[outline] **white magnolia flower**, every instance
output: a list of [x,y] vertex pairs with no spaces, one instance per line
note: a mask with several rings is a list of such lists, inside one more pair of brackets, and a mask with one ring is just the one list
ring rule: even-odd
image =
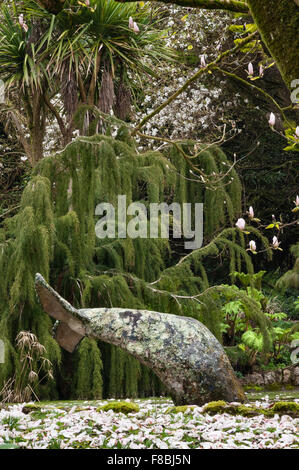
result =
[[280,243],[279,242],[276,236],[273,236],[272,245],[272,246],[274,249],[278,249]]
[[28,27],[24,20],[24,18],[23,14],[20,14],[18,19],[19,21],[20,26],[24,29],[25,33],[26,32],[28,31]]
[[201,55],[201,60],[200,58],[201,63],[201,67],[206,67],[206,65],[205,56],[203,55]]
[[134,29],[134,22],[132,18],[133,17],[129,17],[129,27],[130,29]]
[[253,76],[254,72],[253,66],[251,62],[248,64],[248,72],[249,76]]
[[255,252],[256,250],[256,245],[255,241],[251,240],[249,243],[249,247],[250,251]]
[[254,211],[252,206],[249,207],[248,215],[249,213],[249,218],[252,219],[254,218]]
[[270,116],[269,121],[268,120],[270,126],[273,127],[274,127],[276,121],[275,114],[271,112]]
[[241,230],[244,230],[245,228],[245,220],[243,218],[239,218],[236,223],[235,225]]

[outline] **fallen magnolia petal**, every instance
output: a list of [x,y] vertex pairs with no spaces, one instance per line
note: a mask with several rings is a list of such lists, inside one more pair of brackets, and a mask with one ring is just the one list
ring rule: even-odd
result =
[[[7,409],[0,410],[0,443],[15,442],[20,448],[48,449],[55,445],[61,448],[72,449],[83,446],[90,448],[121,448],[142,449],[146,448],[159,449],[187,449],[191,448],[230,449],[238,448],[269,449],[294,449],[299,447],[297,428],[299,420],[288,415],[272,417],[256,416],[249,418],[239,415],[217,414],[213,416],[202,414],[202,407],[195,406],[191,413],[166,413],[167,408],[173,406],[171,400],[164,397],[162,404],[160,399],[136,399],[142,413],[126,415],[110,412],[98,413],[94,402],[87,402],[80,406],[80,410],[76,413],[70,413],[74,402],[69,404],[69,411],[61,410],[58,405],[45,405],[46,418],[37,420],[30,414],[24,415],[21,410],[24,405],[9,405]],[[270,405],[257,400],[256,405],[264,408]],[[13,418],[17,419],[14,427]],[[107,400],[100,403],[107,404]],[[152,425],[147,421],[151,419]]]

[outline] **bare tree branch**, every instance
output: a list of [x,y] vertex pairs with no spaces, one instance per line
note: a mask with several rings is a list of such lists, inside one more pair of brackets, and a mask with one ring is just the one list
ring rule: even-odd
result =
[[257,34],[257,32],[254,32],[238,42],[232,49],[227,50],[221,54],[212,62],[202,68],[197,72],[190,78],[181,87],[159,106],[154,110],[142,119],[136,127],[132,130],[132,135],[134,135],[140,131],[140,130],[145,124],[147,122],[173,101],[183,92],[195,81],[202,75],[212,69],[225,57],[229,55],[233,54],[240,49],[246,44],[253,40]]
[[[245,1],[233,0],[151,0],[151,2],[157,2],[161,3],[162,2],[166,4],[176,4],[185,7],[191,7],[200,9],[200,8],[204,9],[213,10],[224,10],[233,12],[249,14],[249,9]],[[115,0],[122,3],[130,2],[133,0]]]

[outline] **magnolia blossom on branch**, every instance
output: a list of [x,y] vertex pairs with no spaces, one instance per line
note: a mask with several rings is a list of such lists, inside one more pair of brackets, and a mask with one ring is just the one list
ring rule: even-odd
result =
[[272,245],[273,249],[278,249],[278,248],[280,244],[280,242],[279,242],[277,237],[275,236],[273,236]]
[[269,122],[268,120],[270,126],[273,127],[275,126],[276,118],[274,113],[272,111],[269,118]]
[[253,66],[251,62],[248,64],[248,74],[251,78],[253,76],[254,72]]
[[245,225],[246,223],[244,219],[243,218],[239,218],[236,223],[235,225],[241,230],[244,230],[245,229]]
[[249,218],[252,219],[254,218],[254,211],[252,206],[249,207],[248,215],[249,213]]
[[24,18],[23,14],[20,14],[19,17],[19,23],[22,28],[26,32],[28,31],[28,27],[24,20]]
[[249,243],[249,250],[254,253],[256,252],[256,244],[254,240],[251,240]]

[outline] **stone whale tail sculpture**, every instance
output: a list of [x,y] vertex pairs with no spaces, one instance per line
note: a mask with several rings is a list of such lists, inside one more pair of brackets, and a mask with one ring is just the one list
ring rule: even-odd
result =
[[136,310],[121,308],[108,308],[76,309],[47,284],[41,275],[36,274],[36,290],[44,311],[59,322],[55,332],[55,337],[58,343],[67,351],[72,352],[81,339],[85,336],[103,341],[120,347],[125,350],[154,371],[167,388],[175,404],[180,405],[188,404],[201,405],[207,402],[221,399],[229,402],[234,401],[245,401],[245,396],[240,384],[235,376],[231,365],[221,345],[208,329],[198,321],[192,318],[144,310]]

